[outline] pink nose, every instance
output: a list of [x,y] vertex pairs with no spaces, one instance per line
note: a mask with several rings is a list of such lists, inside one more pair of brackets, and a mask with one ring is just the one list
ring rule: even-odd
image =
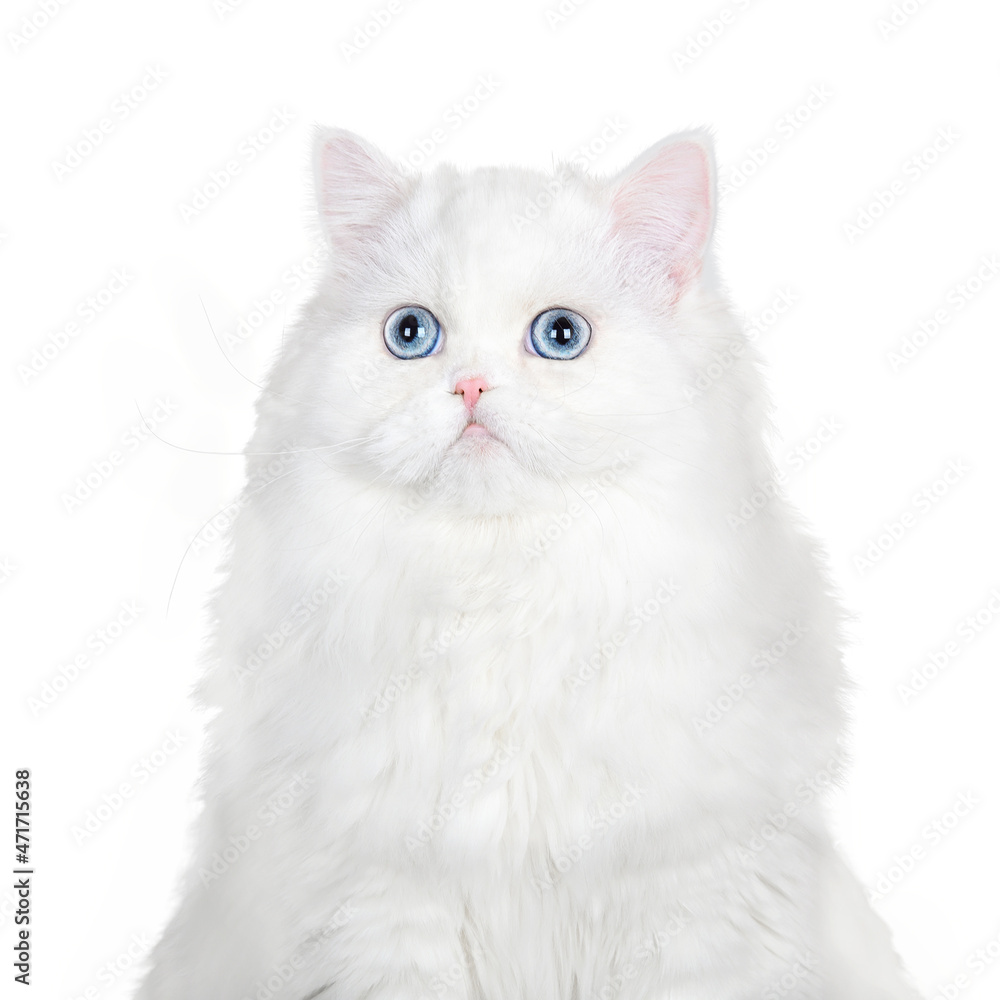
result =
[[481,394],[489,389],[489,386],[485,379],[478,377],[459,380],[456,385],[453,393],[462,395],[467,410],[471,414]]

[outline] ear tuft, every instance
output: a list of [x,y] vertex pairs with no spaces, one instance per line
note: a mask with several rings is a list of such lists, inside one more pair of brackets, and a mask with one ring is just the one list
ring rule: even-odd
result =
[[669,278],[674,288],[673,297],[677,298],[700,273],[703,256],[709,243],[714,219],[715,181],[714,160],[710,135],[703,130],[666,138],[633,161],[613,182],[612,207],[615,229],[638,257],[641,270],[655,280]]
[[314,170],[318,210],[323,231],[334,249],[348,249],[351,244],[374,232],[380,223],[400,201],[404,192],[404,178],[400,171],[381,151],[347,129],[319,129],[314,142]]

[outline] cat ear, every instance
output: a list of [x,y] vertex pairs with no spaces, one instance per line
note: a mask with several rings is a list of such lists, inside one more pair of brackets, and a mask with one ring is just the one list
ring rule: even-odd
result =
[[380,223],[401,200],[404,190],[404,178],[400,170],[377,148],[347,130],[330,128],[318,131],[314,145],[314,172],[320,224],[333,249],[346,249],[376,232]]
[[632,162],[612,181],[612,211],[614,228],[637,266],[641,277],[660,283],[667,277],[673,286],[671,298],[676,299],[699,274],[711,234],[715,207],[715,168],[710,135],[705,131],[694,131],[662,140]]

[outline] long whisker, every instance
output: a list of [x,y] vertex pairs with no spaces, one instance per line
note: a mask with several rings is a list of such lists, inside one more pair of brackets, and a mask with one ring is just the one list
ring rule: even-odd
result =
[[[203,310],[214,340],[220,351],[227,362],[239,376],[262,392],[275,398],[282,399],[301,405],[306,405],[303,401],[276,391],[265,385],[254,381],[237,368],[225,351],[217,335],[204,302],[199,295]],[[284,339],[284,330],[282,336],[282,343]]]
[[[174,575],[166,603],[165,616],[169,615],[170,606],[180,573],[191,550],[204,528],[221,513],[236,504],[243,505],[267,488],[297,471],[301,474],[304,471],[300,467],[287,470],[266,480],[249,493],[241,493],[236,498],[217,510],[199,526],[185,548]],[[335,455],[351,450],[356,444],[371,441],[371,435],[314,448],[292,449],[270,452],[204,452],[182,447],[160,438],[165,443],[184,451],[213,455],[286,456],[309,455],[317,459],[332,472],[337,471],[324,459],[330,455],[325,456],[320,453],[336,447]],[[144,424],[155,434],[143,417]]]
[[[241,501],[239,495],[235,500],[231,501],[216,511],[200,525],[184,550],[174,576],[168,596],[164,616],[168,617],[173,593],[175,589],[181,570],[192,547],[205,527],[221,513]],[[255,496],[267,487],[291,474],[296,470],[290,469],[261,484],[257,489],[247,495],[243,500],[248,500]]]
[[356,549],[364,534],[374,522],[377,516],[380,511],[385,512],[390,501],[390,496],[385,497],[373,504],[369,511],[354,523],[359,524],[364,519],[364,524],[355,540],[354,548]]
[[183,446],[169,440],[158,434],[142,413],[138,401],[134,400],[139,415],[147,431],[160,442],[177,450],[189,453],[213,456],[238,457],[257,457],[280,456],[307,454],[315,454],[332,449],[347,450],[354,445],[366,443],[373,439],[372,435],[367,435],[330,444],[311,447],[273,451],[230,451],[199,449]]
[[244,373],[238,369],[224,349],[214,327],[203,299],[199,294],[199,300],[214,340],[219,350],[223,357],[232,369],[242,378],[247,382],[262,391],[267,391],[264,386],[250,378]]
[[[199,295],[203,311],[215,342],[226,361],[241,378],[264,393],[275,398],[283,399],[302,406],[307,406],[305,402],[289,395],[275,391],[268,386],[255,381],[241,371],[234,363],[223,347],[216,332],[204,302]],[[373,406],[358,393],[350,378],[346,378],[347,382],[355,393],[363,401]],[[345,415],[344,411],[331,405],[329,399],[326,404],[336,412]],[[282,334],[282,348],[284,345],[284,328]]]
[[[585,458],[578,459],[568,452],[548,435],[536,427],[531,430],[548,445],[552,449],[557,452],[568,461],[581,466],[589,464]],[[551,471],[535,462],[533,471],[543,474]],[[581,446],[580,451],[585,452],[588,446]],[[531,460],[534,462],[533,455]]]

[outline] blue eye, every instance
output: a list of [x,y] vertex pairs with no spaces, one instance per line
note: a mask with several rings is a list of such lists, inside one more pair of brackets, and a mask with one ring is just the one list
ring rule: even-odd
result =
[[591,334],[590,324],[579,314],[571,310],[560,308],[554,308],[542,312],[532,321],[526,345],[531,352],[548,359],[570,360],[577,357],[584,351],[589,342]]
[[437,352],[440,348],[442,340],[440,326],[437,320],[429,310],[418,306],[406,306],[394,311],[387,319],[383,331],[384,341],[389,351],[398,358],[409,359],[426,357]]

